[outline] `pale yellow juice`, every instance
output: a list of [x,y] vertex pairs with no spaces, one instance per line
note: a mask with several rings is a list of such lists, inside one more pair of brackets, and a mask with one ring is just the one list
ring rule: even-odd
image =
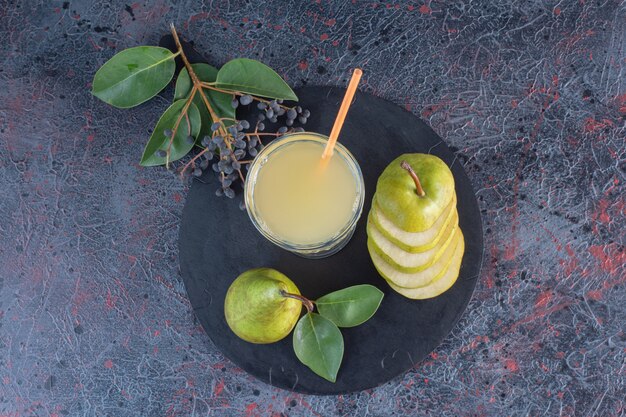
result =
[[[272,152],[259,168],[254,186],[253,197],[256,212],[260,220],[272,234],[282,240],[303,245],[328,241],[348,225],[355,214],[355,210],[360,210],[357,192],[357,178],[344,158],[336,153],[322,167],[320,159],[325,145],[319,142],[298,140],[284,145]],[[298,134],[298,139],[307,139],[307,133]]]

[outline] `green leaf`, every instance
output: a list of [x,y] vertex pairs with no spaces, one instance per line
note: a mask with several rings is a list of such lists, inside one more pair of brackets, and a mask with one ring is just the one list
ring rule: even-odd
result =
[[319,313],[340,327],[351,327],[359,325],[371,318],[377,310],[382,300],[384,294],[377,288],[371,285],[357,285],[327,294],[315,301]]
[[[155,154],[159,150],[167,151],[170,139],[164,135],[164,130],[168,129],[173,130],[176,122],[185,104],[186,100],[178,100],[171,105],[160,118],[145,148],[140,164],[143,166],[154,166],[166,164],[166,157],[160,157]],[[186,137],[190,135],[196,138],[200,130],[201,124],[200,114],[196,106],[192,101],[187,112],[192,131],[190,132],[186,118],[183,116],[178,128],[171,147],[169,161],[171,162],[180,159],[192,149],[193,145],[186,141]]]
[[[204,89],[204,92],[211,106],[219,117],[235,118],[235,109],[232,108],[231,103],[233,96],[230,94],[222,93],[217,91]],[[200,132],[198,136],[199,141],[205,135],[211,135],[210,127],[214,123],[199,92],[194,97],[193,102],[199,108],[202,123]],[[175,95],[175,99],[184,98],[188,97],[193,84],[186,68],[183,68],[180,72],[176,84]],[[192,64],[192,68],[200,80],[206,82],[214,82],[218,73],[217,69],[207,64],[200,63],[198,64]],[[232,123],[226,122],[227,127]]]
[[232,91],[237,91],[258,96],[280,99],[293,100],[297,102],[298,98],[286,82],[272,69],[259,61],[243,58],[230,60],[219,70],[216,81],[216,87]]
[[140,46],[121,51],[110,59],[96,72],[92,85],[92,94],[107,103],[119,108],[129,108],[140,104],[155,96],[169,83],[175,72],[174,54],[166,48],[147,46]]
[[192,87],[192,82],[186,67],[183,67],[179,73],[175,86],[174,100],[182,99],[187,97]]
[[308,313],[300,319],[295,328],[293,338],[293,347],[296,355],[300,361],[311,369],[315,373],[331,382],[335,382],[340,365],[342,361],[344,350],[344,344],[342,334],[338,327],[331,321],[315,313]]

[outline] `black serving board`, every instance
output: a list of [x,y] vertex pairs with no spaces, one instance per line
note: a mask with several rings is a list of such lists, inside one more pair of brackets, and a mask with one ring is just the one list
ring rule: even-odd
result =
[[[348,114],[339,139],[355,156],[362,169],[366,190],[364,210],[353,237],[346,247],[337,254],[325,259],[311,260],[294,255],[275,246],[261,236],[251,223],[246,212],[238,209],[238,201],[215,197],[218,181],[213,172],[208,172],[191,186],[183,213],[179,242],[180,267],[188,295],[196,315],[214,344],[235,364],[261,380],[278,387],[309,394],[341,394],[372,388],[399,376],[418,363],[437,347],[453,328],[468,305],[479,275],[483,251],[482,222],[475,195],[468,177],[454,154],[434,131],[414,115],[392,103],[369,94],[358,92]],[[431,153],[438,156],[450,165],[455,178],[460,223],[466,242],[466,250],[458,280],[450,290],[433,299],[417,301],[407,299],[393,291],[378,274],[371,261],[367,250],[365,224],[377,178],[388,163],[401,154],[409,152]],[[293,351],[291,335],[279,342],[267,345],[250,344],[236,337],[227,326],[223,311],[223,301],[229,285],[241,273],[254,267],[272,267],[284,273],[296,283],[302,294],[312,299],[348,286],[365,283],[375,285],[386,294],[374,318],[359,327],[342,329],[346,351],[335,384],[320,378],[298,361]],[[302,106],[312,111],[306,129],[328,135],[346,89],[326,87],[306,87],[296,91]]]

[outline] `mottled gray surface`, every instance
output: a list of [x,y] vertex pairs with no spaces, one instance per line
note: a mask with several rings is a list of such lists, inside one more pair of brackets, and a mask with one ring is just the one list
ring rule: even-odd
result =
[[[269,416],[385,416],[389,415],[420,416],[626,416],[626,253],[624,249],[626,214],[626,3],[615,1],[524,1],[401,3],[326,1],[211,2],[203,6],[194,1],[135,3],[113,2],[1,1],[0,6],[0,291],[0,416]],[[456,329],[428,360],[380,388],[349,396],[319,397],[297,395],[259,383],[224,359],[194,320],[177,268],[177,234],[186,188],[166,170],[137,166],[148,132],[171,98],[171,88],[149,103],[128,111],[111,108],[88,94],[94,71],[118,50],[142,44],[156,44],[171,20],[217,65],[239,55],[257,58],[278,69],[292,85],[315,84],[344,85],[348,69],[359,65],[365,70],[364,89],[404,106],[427,121],[458,152],[476,188],[486,229],[486,253],[483,274],[468,310]]]

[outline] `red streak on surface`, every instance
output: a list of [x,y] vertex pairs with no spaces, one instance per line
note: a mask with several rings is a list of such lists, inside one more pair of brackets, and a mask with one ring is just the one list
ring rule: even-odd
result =
[[616,103],[618,104],[620,113],[626,113],[626,93],[616,97]]
[[325,25],[330,27],[335,25],[336,23],[336,19],[329,19],[324,22]]
[[569,300],[555,305],[547,309],[539,309],[534,313],[516,322],[511,326],[510,325],[509,331],[512,331],[519,326],[536,321],[550,315],[555,312],[567,307],[573,303]]
[[245,416],[248,417],[252,416],[253,411],[258,407],[258,404],[256,403],[252,403],[248,405],[245,410]]
[[327,40],[329,37],[329,35],[325,33],[324,33],[320,36],[320,40],[323,41]]
[[537,297],[535,301],[535,308],[541,308],[546,307],[551,300],[552,300],[553,295],[552,290],[547,290],[542,292],[537,296]]
[[557,17],[558,16],[561,14],[561,10],[560,7],[555,7],[554,9],[554,13]]
[[209,17],[209,13],[207,12],[202,12],[191,16],[190,18],[190,22],[192,22],[192,23],[196,21],[205,19]]
[[505,363],[505,367],[511,372],[516,372],[519,370],[519,366],[516,360],[514,359],[506,359]]
[[591,290],[586,293],[587,298],[597,301],[601,300],[603,298],[603,294],[602,291],[598,290]]
[[116,304],[117,298],[117,296],[113,296],[110,291],[111,290],[107,290],[107,295],[105,303],[107,310],[110,310],[114,308]]
[[298,68],[301,70],[306,70],[308,67],[308,62],[305,60],[303,60],[298,63]]
[[213,394],[216,397],[220,395],[223,392],[225,385],[223,380],[220,380],[220,381],[215,387]]
[[[619,268],[623,269],[626,265],[626,251],[623,250],[619,251],[619,245],[615,242],[607,245],[593,245],[589,247],[590,254],[596,258],[600,262],[600,266],[602,270],[611,274],[617,274]],[[626,275],[622,278],[626,279]]]
[[427,5],[423,4],[425,5],[420,6],[419,11],[420,13],[425,15],[430,14],[432,13],[432,9]]
[[591,133],[596,131],[607,127],[611,127],[614,125],[612,121],[608,119],[603,119],[598,121],[591,117],[585,118],[583,129],[584,133]]
[[113,362],[109,359],[107,359],[104,363],[104,367],[108,369],[112,369],[113,365]]

